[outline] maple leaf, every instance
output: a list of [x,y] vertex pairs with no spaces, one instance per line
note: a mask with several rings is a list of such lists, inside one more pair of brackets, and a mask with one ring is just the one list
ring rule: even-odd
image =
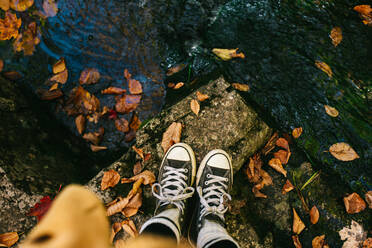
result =
[[237,53],[238,48],[234,49],[225,49],[215,48],[211,50],[213,51],[212,52],[220,58],[225,61],[229,60],[233,58],[240,58],[244,59],[245,57],[243,53]]
[[337,159],[343,161],[351,161],[360,158],[358,154],[355,151],[349,144],[342,142],[334,144],[329,148],[330,153]]
[[28,26],[26,30],[21,34],[19,34],[13,44],[13,47],[16,52],[20,52],[23,51],[25,56],[29,56],[33,54],[35,50],[35,46],[39,44],[41,35],[39,31],[35,22],[31,22]]
[[100,78],[100,74],[98,70],[94,68],[87,68],[82,71],[79,80],[80,84],[94,84],[98,82]]
[[48,196],[44,196],[39,202],[34,205],[27,214],[29,216],[36,216],[38,222],[40,221],[49,209],[52,203],[52,199]]
[[0,40],[8,40],[12,38],[17,38],[19,33],[18,34],[18,30],[20,27],[22,22],[20,18],[18,19],[16,15],[17,14],[13,14],[9,11],[8,10],[5,14],[5,15],[4,19],[0,19]]

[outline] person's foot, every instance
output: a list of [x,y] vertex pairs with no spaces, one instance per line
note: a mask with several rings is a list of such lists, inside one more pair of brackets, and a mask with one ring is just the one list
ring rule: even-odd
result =
[[169,148],[163,159],[162,163],[159,170],[158,183],[155,183],[152,187],[153,195],[157,198],[155,215],[142,226],[140,233],[148,233],[166,236],[175,237],[179,242],[181,230],[180,229],[181,225],[184,221],[184,214],[186,199],[191,198],[195,190],[192,186],[194,182],[196,171],[196,162],[194,153],[192,149],[189,145],[182,143],[177,143]]
[[225,228],[225,222],[224,215],[228,209],[227,202],[232,199],[229,193],[232,187],[233,181],[233,172],[231,160],[229,156],[224,150],[217,149],[210,152],[206,155],[201,163],[196,176],[196,188],[199,198],[198,208],[196,214],[194,215],[196,227],[197,240],[196,241],[198,247],[201,248],[217,247],[220,245],[228,247],[239,247],[232,237],[230,237]]

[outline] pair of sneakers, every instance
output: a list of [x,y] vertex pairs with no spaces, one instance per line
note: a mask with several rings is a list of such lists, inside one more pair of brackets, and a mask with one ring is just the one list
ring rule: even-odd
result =
[[[187,199],[192,197],[196,189],[197,195],[195,208],[189,231],[189,241],[197,244],[198,248],[230,247],[235,248],[239,247],[235,240],[228,234],[225,228],[225,222],[224,215],[228,209],[227,205],[227,201],[231,200],[230,192],[233,182],[233,172],[230,156],[224,151],[219,149],[209,152],[202,161],[197,172],[195,155],[192,149],[189,145],[182,143],[177,143],[168,150],[164,157],[159,171],[158,182],[154,184],[152,188],[153,194],[157,199],[155,216],[145,222],[139,233],[148,233],[159,235],[175,237],[178,243],[180,241],[181,233],[181,229],[187,222],[185,218]],[[196,177],[195,189],[193,186]]]

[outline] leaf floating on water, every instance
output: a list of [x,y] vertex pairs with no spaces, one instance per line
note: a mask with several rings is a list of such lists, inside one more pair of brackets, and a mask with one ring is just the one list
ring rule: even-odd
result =
[[0,60],[0,72],[3,70],[4,64],[3,60],[1,58]]
[[130,93],[135,95],[140,94],[143,92],[142,86],[140,82],[138,80],[132,79],[127,80],[129,81],[129,89]]
[[208,99],[210,97],[206,94],[204,94],[198,91],[196,93],[197,99],[201,102],[202,102]]
[[330,37],[332,41],[332,44],[336,47],[340,44],[343,38],[342,33],[342,31],[340,27],[335,27],[331,30]]
[[112,94],[121,95],[127,92],[126,91],[126,90],[121,88],[115,87],[109,87],[101,91],[101,94]]
[[43,8],[44,14],[46,17],[55,17],[58,12],[58,4],[54,1],[56,0],[44,0],[43,4]]
[[191,109],[197,116],[200,110],[200,106],[198,102],[196,101],[198,100],[193,99],[192,101],[191,99],[190,106]]
[[353,193],[343,199],[346,210],[347,213],[352,214],[358,213],[362,211],[366,208],[366,204],[362,198],[357,193]]
[[21,12],[25,11],[29,8],[34,4],[34,0],[10,0],[10,7],[14,10]]
[[104,172],[104,174],[101,181],[101,190],[104,190],[110,187],[114,187],[120,180],[120,176],[119,173],[114,170],[111,169],[111,170]]
[[85,119],[84,115],[80,115],[75,118],[75,122],[77,129],[80,135],[81,134],[84,132],[85,128],[86,118]]
[[107,147],[103,146],[99,146],[91,144],[90,147],[93,152],[99,152],[97,151],[107,150]]
[[18,29],[19,29],[22,23],[22,22],[21,18],[18,19],[16,15],[17,14],[13,14],[9,11],[8,10],[5,14],[5,15],[4,19],[0,19],[0,40],[8,40],[12,38],[17,38],[19,33],[18,34]]
[[367,191],[369,192],[365,193],[365,200],[368,204],[370,209],[372,209],[372,191]]
[[25,56],[29,56],[32,55],[35,50],[35,46],[39,44],[41,35],[39,31],[35,22],[31,22],[28,26],[26,30],[21,34],[20,33],[14,42],[13,45],[14,50],[17,52],[23,51]]
[[55,75],[50,78],[50,81],[54,81],[59,83],[64,84],[67,82],[68,77],[68,73],[67,69]]
[[300,234],[305,227],[305,225],[300,218],[297,213],[295,209],[293,207],[293,224],[292,231],[297,234]]
[[52,91],[58,89],[59,84],[58,83],[54,83],[50,88],[49,91]]
[[302,127],[297,128],[293,129],[292,134],[292,136],[296,139],[300,137],[303,131]]
[[170,76],[184,69],[187,66],[184,64],[181,64],[177,65],[171,68],[169,68],[166,74],[166,76]]
[[315,63],[316,67],[320,69],[324,72],[331,78],[332,78],[333,74],[333,73],[329,65],[324,62],[320,61],[316,61]]
[[276,158],[274,158],[269,161],[269,165],[278,172],[282,174],[286,177],[287,173],[287,172],[283,167],[281,162],[280,159]]
[[292,183],[287,179],[285,184],[283,185],[282,192],[283,195],[289,192],[294,189],[294,187]]
[[65,111],[66,111],[68,115],[72,115],[85,114],[85,115],[92,114],[98,111],[100,107],[100,102],[97,97],[96,97],[92,94],[91,94],[82,87],[78,86],[71,91],[65,107]]
[[88,69],[84,69],[81,73],[80,78],[79,80],[80,84],[94,84],[98,82],[100,78],[100,74],[98,70],[94,68],[86,68]]
[[124,78],[128,79],[127,80],[131,79],[131,75],[127,69],[124,69]]
[[0,247],[10,247],[14,245],[19,239],[17,232],[10,232],[6,233],[0,234]]
[[310,221],[312,224],[316,224],[318,222],[319,218],[319,212],[316,206],[314,205],[311,209],[309,215],[310,213]]
[[250,88],[249,87],[247,84],[234,83],[230,84],[233,85],[231,86],[237,90],[245,92],[249,91]]
[[66,71],[66,65],[65,60],[63,57],[57,61],[53,66],[53,73],[56,74],[57,74],[64,71],[65,69]]
[[164,154],[173,144],[178,143],[179,143],[181,138],[182,124],[180,123],[173,122],[167,129],[163,134],[161,145],[161,147],[163,148]]
[[3,11],[8,11],[10,7],[10,5],[9,0],[0,0],[0,9],[5,10]]
[[137,113],[135,112],[133,112],[132,117],[131,117],[129,126],[131,130],[137,131],[139,128],[141,124],[141,122]]
[[338,110],[335,108],[328,105],[324,105],[325,110],[328,115],[332,117],[337,117],[339,114]]
[[99,132],[96,132],[92,133],[92,132],[84,134],[83,137],[84,139],[89,141],[95,145],[98,145],[101,141],[102,137],[104,133],[104,129],[102,126],[99,130]]
[[322,236],[316,236],[312,241],[312,248],[323,248],[325,245],[325,235],[320,235]]
[[40,88],[37,92],[41,100],[53,100],[59,98],[63,96],[63,92],[59,89],[54,90],[52,91],[41,89]]
[[342,142],[334,144],[329,148],[330,153],[337,159],[343,161],[351,161],[359,158],[359,156],[355,151],[349,144]]
[[183,82],[179,82],[172,88],[174,89],[178,89],[182,87],[183,85],[184,87],[184,83]]
[[129,123],[126,119],[122,118],[118,119],[116,119],[115,122],[115,126],[118,131],[125,133],[129,132]]
[[302,244],[300,242],[298,235],[293,235],[292,237],[293,243],[295,247],[296,248],[302,248]]
[[36,216],[38,221],[39,222],[43,217],[49,209],[51,205],[52,201],[50,197],[48,196],[44,196],[39,202],[34,205],[27,214],[29,216]]
[[118,99],[116,104],[115,107],[116,111],[120,113],[127,113],[131,112],[136,109],[141,99],[141,95],[123,95],[122,97]]
[[225,61],[229,60],[233,58],[240,58],[244,59],[245,57],[246,56],[242,53],[237,53],[238,48],[234,49],[225,49],[215,48],[211,50],[214,54],[220,58]]
[[283,150],[280,150],[278,151],[273,154],[275,158],[279,159],[282,165],[283,163],[283,165],[287,164],[291,155],[291,152]]

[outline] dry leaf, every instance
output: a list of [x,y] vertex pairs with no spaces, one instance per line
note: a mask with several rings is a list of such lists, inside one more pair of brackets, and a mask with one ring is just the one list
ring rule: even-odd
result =
[[300,218],[297,213],[295,209],[293,207],[293,224],[292,231],[297,234],[300,234],[305,227],[305,225]]
[[275,144],[277,139],[278,139],[278,134],[277,132],[275,133],[271,136],[269,140],[264,147],[263,149],[262,147],[261,153],[264,155],[266,155],[275,148]]
[[72,115],[85,114],[85,115],[92,114],[98,111],[100,107],[100,102],[97,97],[96,97],[92,94],[91,94],[82,87],[78,86],[71,91],[65,107],[65,111],[66,111],[68,115]]
[[205,100],[209,99],[209,96],[206,94],[200,93],[202,92],[197,91],[196,93],[197,99],[201,102],[205,101]]
[[135,112],[133,112],[131,117],[129,126],[131,130],[137,131],[139,128],[141,124],[141,122],[137,113]]
[[362,211],[366,208],[366,204],[362,198],[356,193],[352,193],[343,199],[346,210],[347,213],[352,214],[358,213]]
[[319,212],[316,206],[314,205],[311,209],[309,213],[310,215],[310,221],[312,224],[316,224],[318,222],[319,218]]
[[161,146],[163,149],[164,153],[174,144],[180,142],[181,137],[182,125],[183,124],[179,123],[173,122],[167,129],[163,134],[161,145]]
[[212,51],[214,54],[220,58],[225,61],[229,60],[233,58],[240,58],[244,59],[245,57],[243,53],[237,53],[238,48],[234,49],[223,49],[216,48],[212,49]]
[[267,196],[261,192],[260,191],[260,187],[259,185],[255,185],[252,189],[252,191],[255,197],[260,198],[267,198]]
[[292,237],[293,243],[295,247],[296,248],[302,248],[302,244],[300,242],[298,235],[293,235]]
[[9,233],[0,234],[0,246],[5,245],[6,247],[10,247],[16,243],[19,239],[17,232],[7,232]]
[[93,152],[99,152],[97,151],[107,150],[107,147],[105,146],[99,146],[91,144],[90,147]]
[[83,135],[83,139],[87,140],[94,144],[94,145],[98,145],[100,143],[102,136],[101,137],[100,133],[96,132],[92,133],[93,132],[88,132],[90,133],[87,133]]
[[282,193],[283,195],[289,192],[294,189],[294,187],[292,183],[287,179],[285,184],[284,185],[282,189]]
[[332,78],[333,74],[333,73],[329,65],[324,62],[320,61],[316,61],[315,63],[316,67],[320,69],[324,72],[331,78]]
[[80,115],[75,118],[75,122],[77,129],[80,135],[81,134],[84,132],[85,128],[86,118],[85,119],[84,115]]
[[54,81],[59,83],[64,84],[67,82],[68,78],[68,70],[65,70],[55,75],[50,78],[50,81]]
[[134,175],[138,175],[142,170],[142,166],[141,162],[138,161],[133,167],[133,173]]
[[367,232],[365,232],[362,225],[361,225],[357,222],[353,220],[352,219],[350,227],[346,226],[344,227],[338,232],[341,239],[341,240],[345,240],[342,247],[345,248],[354,248],[358,247],[359,248],[362,244],[363,240],[367,237]]
[[365,193],[365,200],[369,206],[370,209],[372,209],[372,191],[367,191],[369,192]]
[[231,86],[237,90],[246,92],[249,91],[250,88],[249,87],[247,84],[234,83],[230,84],[233,85]]
[[10,7],[14,10],[21,12],[25,11],[29,8],[34,4],[34,0],[10,0]]
[[125,231],[126,232],[133,238],[137,237],[138,236],[138,232],[134,223],[132,220],[125,220],[121,223],[122,225],[122,226]]
[[81,73],[80,78],[79,80],[80,84],[94,84],[98,82],[100,78],[100,74],[98,70],[94,68],[86,68],[88,69],[84,69]]
[[59,98],[63,96],[63,92],[59,89],[58,89],[51,91],[43,89],[39,89],[38,91],[37,89],[37,94],[38,94],[41,100],[53,100]]
[[121,183],[128,183],[137,181],[141,179],[142,177],[143,181],[143,184],[146,185],[154,183],[156,181],[155,176],[151,171],[147,170],[146,170],[141,173],[130,178],[123,178],[121,179]]
[[349,144],[342,142],[334,144],[329,148],[330,153],[337,159],[343,161],[351,161],[359,158],[359,156],[355,151]]
[[364,24],[372,26],[372,9],[370,5],[359,5],[354,7],[354,10],[359,13],[362,19]]
[[124,79],[125,77],[128,81],[131,77],[131,75],[127,69],[124,69]]
[[54,1],[56,0],[44,0],[43,5],[43,11],[45,16],[48,17],[52,17],[56,16],[56,15],[58,11],[58,4]]
[[332,44],[336,47],[340,44],[343,38],[342,33],[342,31],[340,27],[335,27],[331,30],[330,37],[332,41]]
[[101,94],[112,94],[121,95],[127,92],[126,91],[126,90],[121,88],[115,87],[109,87],[101,91]]
[[339,113],[335,108],[328,105],[324,105],[325,110],[328,115],[332,117],[336,117],[340,114]]
[[179,82],[172,88],[174,89],[178,89],[182,87],[183,85],[184,87],[184,83],[183,82]]
[[171,82],[167,84],[167,87],[170,88],[174,88],[175,87],[175,83],[174,83]]
[[276,146],[278,146],[285,149],[285,150],[289,151],[289,147],[288,142],[287,140],[283,138],[279,138],[276,142]]
[[170,76],[182,70],[186,67],[186,64],[181,64],[177,65],[171,68],[169,68],[166,74],[166,76]]
[[287,173],[287,172],[283,167],[281,162],[280,159],[276,158],[274,158],[269,161],[269,165],[278,172],[282,174],[286,177]]
[[134,79],[130,79],[128,80],[129,82],[129,90],[131,94],[141,94],[143,91],[142,86],[140,82]]
[[125,142],[129,143],[130,142],[136,137],[136,131],[134,130],[130,130],[125,136]]
[[8,11],[10,7],[10,5],[9,0],[0,0],[0,9],[5,10],[3,11]]
[[63,57],[57,61],[53,66],[53,73],[56,74],[57,74],[66,70],[66,65],[65,60]]
[[134,146],[132,146],[132,148],[144,161],[144,154],[142,149],[138,148],[137,148]]
[[119,173],[114,170],[111,169],[111,170],[104,172],[104,174],[101,181],[101,190],[104,190],[110,187],[114,187],[120,180],[120,176]]
[[5,14],[5,15],[4,19],[0,19],[0,40],[8,40],[12,38],[17,38],[19,33],[18,34],[18,30],[20,27],[22,22],[20,17],[19,20],[16,15],[17,14],[13,14],[9,11],[8,10]]
[[[0,60],[0,72],[3,70],[4,64],[3,60],[1,58]],[[1,1],[2,0],[0,0],[0,1]]]
[[282,164],[283,165],[287,164],[289,160],[291,153],[291,152],[283,150],[280,150],[278,151],[273,154],[274,156],[274,158],[278,158]]
[[58,83],[54,83],[50,88],[49,91],[52,91],[58,89],[59,84]]
[[320,235],[322,236],[316,236],[312,241],[312,248],[323,248],[325,244],[325,235]]
[[128,113],[136,109],[141,99],[141,95],[124,95],[118,99],[117,102],[115,106],[115,110],[120,113]]
[[198,102],[196,101],[198,100],[193,99],[192,101],[191,99],[190,106],[191,109],[197,116],[200,110],[200,106]]
[[112,243],[116,235],[122,228],[122,226],[120,222],[115,222],[112,226],[110,239],[111,243]]
[[142,192],[140,189],[130,200],[126,206],[122,211],[122,214],[127,218],[134,216],[142,205]]
[[23,51],[24,55],[28,56],[32,55],[35,50],[35,46],[39,44],[41,35],[40,32],[37,27],[36,22],[31,22],[27,27],[27,28],[21,35],[20,33],[14,42],[13,45],[14,50],[17,52]]
[[129,123],[126,119],[122,118],[118,119],[116,119],[115,122],[115,126],[118,131],[125,133],[129,132]]
[[366,248],[372,248],[372,238],[370,238],[366,239],[363,243],[363,246],[361,247]]
[[302,127],[297,128],[293,129],[292,134],[292,136],[296,139],[300,137],[303,131]]

